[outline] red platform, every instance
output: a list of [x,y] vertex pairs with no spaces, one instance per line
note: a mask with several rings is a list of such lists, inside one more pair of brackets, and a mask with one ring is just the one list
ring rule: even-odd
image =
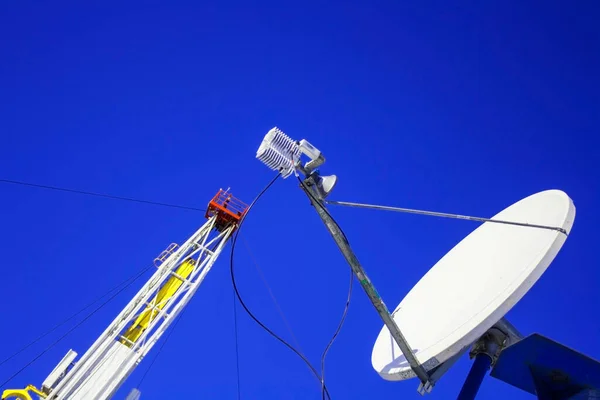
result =
[[225,229],[233,224],[238,224],[248,209],[248,205],[247,205],[238,199],[232,196],[230,192],[221,189],[209,203],[205,216],[207,219],[217,214],[217,219],[215,224],[215,228],[220,231]]

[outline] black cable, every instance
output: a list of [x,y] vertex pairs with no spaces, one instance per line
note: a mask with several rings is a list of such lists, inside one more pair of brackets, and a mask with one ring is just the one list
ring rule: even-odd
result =
[[352,294],[354,275],[353,271],[351,269],[350,274],[350,280],[347,299],[343,313],[337,328],[326,347],[321,357],[321,368],[322,390],[322,400],[325,400],[325,359],[328,352],[330,348],[340,332],[347,316]]
[[55,341],[24,366],[1,384],[0,383],[0,388],[4,386],[30,366],[36,361],[49,351],[56,345],[60,342],[85,322],[106,305],[118,295],[126,289],[132,284],[147,271],[153,266],[149,266],[135,276],[133,280],[119,290],[103,303],[89,314],[83,319],[73,327]]
[[297,349],[302,353],[303,353],[302,349],[290,325],[285,316],[285,315],[268,283],[258,263],[251,252],[247,242],[242,234],[241,236],[242,240],[257,272],[258,273],[274,304],[280,315],[283,322],[288,330]]
[[[321,372],[322,394],[322,399],[325,400],[325,359],[328,352],[341,330],[347,316],[348,311],[351,299],[354,277],[354,273],[352,269],[350,269],[350,280],[347,299],[343,313],[337,328],[326,347],[321,357]],[[311,191],[307,188],[303,181],[297,176],[298,181],[304,190],[312,200],[313,206],[316,204],[328,215],[339,230],[347,243],[349,244],[347,237],[341,227],[319,200],[315,198]]]
[[[130,277],[117,285],[101,296],[97,298],[75,313],[50,329],[17,351],[0,362],[0,366],[4,364],[12,359],[56,330],[68,322],[73,319],[87,309],[98,302],[102,299],[107,296],[112,292],[116,290],[122,285],[133,279],[136,279],[140,276],[137,274]],[[151,267],[147,267],[139,273],[143,274]]]
[[185,206],[139,199],[125,197],[78,190],[46,185],[37,184],[14,180],[0,179],[0,183],[6,183],[52,190],[53,190],[86,195],[106,198],[127,201],[139,203],[148,204],[181,209],[203,212],[207,210],[194,207]]
[[[276,334],[261,322],[248,308],[241,297],[235,281],[234,266],[234,251],[241,228],[249,212],[255,204],[261,197],[273,184],[280,176],[282,172],[279,172],[272,180],[256,197],[249,206],[241,220],[232,241],[230,261],[230,270],[231,278],[235,293],[242,306],[248,315],[260,326],[272,336],[291,350],[305,362],[319,382],[324,386],[317,370],[312,365],[308,359],[290,344]],[[328,391],[325,385],[324,390],[328,398],[331,399]]]

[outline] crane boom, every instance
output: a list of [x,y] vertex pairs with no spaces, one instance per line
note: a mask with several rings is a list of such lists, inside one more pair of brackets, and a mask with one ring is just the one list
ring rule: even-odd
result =
[[21,390],[6,390],[1,398],[31,399],[27,391],[35,393],[41,398],[55,400],[102,400],[111,398],[187,304],[195,293],[247,211],[248,206],[236,199],[227,191],[220,190],[210,202],[206,214],[207,222],[201,227],[182,245],[172,244],[155,259],[156,271],[78,361],[73,364],[76,354],[71,349],[44,382],[40,390],[31,385]]

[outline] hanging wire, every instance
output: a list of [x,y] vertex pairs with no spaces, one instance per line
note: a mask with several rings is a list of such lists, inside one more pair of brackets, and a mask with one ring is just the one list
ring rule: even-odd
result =
[[117,296],[130,286],[140,277],[153,266],[149,266],[136,275],[133,280],[132,280],[110,297],[104,302],[64,334],[46,348],[24,366],[7,379],[2,383],[0,384],[0,388],[7,384],[35,362],[59,343],[71,333],[84,323]]
[[286,317],[264,275],[260,267],[249,246],[247,241],[243,235],[241,235],[242,241],[254,265],[274,304],[279,313],[281,318],[292,338],[297,349],[302,353],[301,347]]
[[165,339],[154,356],[151,362],[146,370],[142,376],[137,386],[138,390],[140,388],[146,377],[152,368],[164,347],[175,330],[178,324],[181,319],[187,308],[184,308],[178,316],[173,324],[173,326],[170,330]]
[[347,316],[350,304],[352,293],[354,277],[354,274],[352,270],[350,270],[350,281],[349,285],[347,298],[343,313],[335,332],[331,338],[322,354],[321,359],[321,369],[322,391],[322,400],[325,400],[325,360],[328,352],[341,330]]
[[[308,359],[293,346],[276,334],[257,318],[246,305],[240,294],[235,280],[234,265],[234,260],[235,248],[240,231],[251,209],[262,196],[274,183],[281,175],[280,171],[256,197],[249,206],[247,211],[240,222],[232,241],[230,261],[230,274],[235,293],[243,308],[246,312],[258,325],[291,350],[299,357],[303,360],[321,384],[321,378],[317,370],[312,365]],[[324,390],[328,399],[331,399],[327,387],[325,387]]]
[[54,326],[21,348],[17,351],[1,361],[0,366],[4,364],[12,359],[47,336],[55,331],[59,328],[67,323],[104,298],[124,284],[128,282],[133,279],[134,280],[142,274],[149,270],[152,267],[148,267],[133,275],[117,285],[101,296],[100,296],[70,316]]
[[[341,330],[346,319],[350,304],[352,293],[354,277],[354,273],[350,267],[350,279],[347,298],[343,313],[337,328],[327,345],[321,357],[321,372],[322,394],[322,399],[325,400],[325,360],[328,352]],[[296,176],[301,186],[311,199],[314,207],[318,206],[327,214],[339,230],[347,243],[349,243],[346,235],[338,223],[318,199],[313,195],[311,191],[304,183],[296,173]]]
[[207,211],[204,209],[174,204],[153,201],[134,198],[112,195],[93,192],[73,189],[54,186],[37,184],[21,181],[4,179],[0,179],[0,183],[5,183],[24,186],[32,187],[77,194],[106,198],[131,202],[174,208],[202,212]]

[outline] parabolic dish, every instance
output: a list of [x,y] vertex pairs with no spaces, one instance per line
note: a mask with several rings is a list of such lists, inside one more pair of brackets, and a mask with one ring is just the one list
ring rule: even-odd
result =
[[[554,259],[568,236],[560,231],[485,222],[460,242],[432,267],[411,290],[394,311],[394,318],[420,363],[428,370],[432,369],[455,355],[478,339],[507,313],[526,293],[540,277]],[[575,206],[566,193],[558,190],[548,190],[530,196],[510,206],[496,215],[492,219],[559,227],[570,233],[575,217]],[[393,381],[404,380],[415,376],[385,325],[379,334],[372,352],[372,365],[382,378]]]

